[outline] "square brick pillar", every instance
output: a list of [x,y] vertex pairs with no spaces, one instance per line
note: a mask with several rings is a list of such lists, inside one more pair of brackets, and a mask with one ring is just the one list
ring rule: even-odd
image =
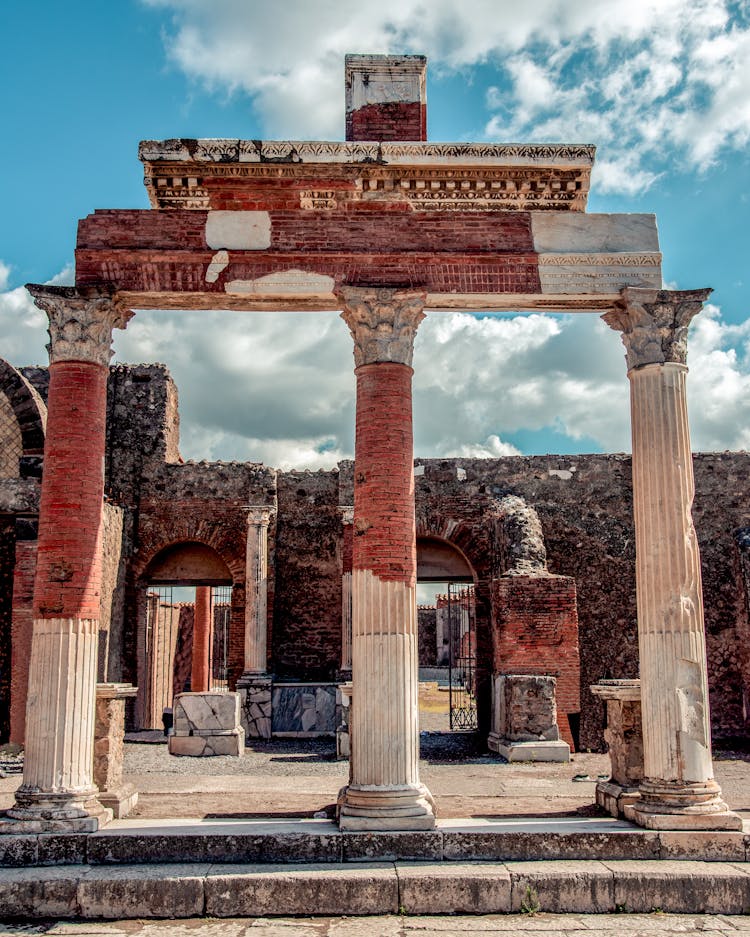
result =
[[424,142],[427,138],[426,75],[426,57],[416,55],[375,55],[349,54],[345,60],[346,141],[403,141]]
[[99,802],[92,776],[98,639],[102,573],[101,541],[107,384],[113,327],[124,327],[132,314],[109,295],[67,287],[28,286],[37,303],[49,316],[50,386],[39,521],[38,550],[34,592],[34,616],[29,667],[23,783],[16,793],[16,804],[0,822],[0,833],[89,832],[113,817]]

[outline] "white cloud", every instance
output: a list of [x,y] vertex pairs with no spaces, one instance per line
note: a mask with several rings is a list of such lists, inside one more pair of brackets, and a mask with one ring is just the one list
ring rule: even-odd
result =
[[10,266],[0,261],[0,290],[6,290],[7,288],[11,270]]
[[289,0],[279,6],[254,0],[142,0],[172,12],[172,28],[166,41],[169,57],[192,78],[215,90],[249,94],[268,136],[340,138],[343,127],[343,55],[349,51],[424,52],[438,73],[489,63],[497,76],[490,87],[478,90],[493,113],[485,124],[488,139],[563,139],[597,143],[603,166],[597,180],[601,191],[632,193],[648,187],[676,155],[694,166],[707,167],[727,148],[745,148],[750,137],[750,33],[746,4],[720,0],[637,0],[616,4],[608,0],[541,0],[521,6],[510,0],[464,0],[459,9],[453,0],[370,0],[364,2]]

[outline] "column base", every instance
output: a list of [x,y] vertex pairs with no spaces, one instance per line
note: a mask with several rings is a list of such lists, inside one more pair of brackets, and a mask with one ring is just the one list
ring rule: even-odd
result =
[[113,819],[113,812],[98,801],[96,789],[77,794],[65,793],[33,792],[25,791],[22,786],[16,793],[16,805],[8,810],[0,819],[0,834],[30,834],[60,832],[95,832]]
[[272,677],[266,674],[254,673],[245,673],[238,679],[236,688],[241,700],[240,706],[241,722],[247,738],[272,739]]
[[138,792],[133,784],[124,784],[117,788],[101,791],[98,796],[99,801],[105,809],[111,809],[114,819],[121,819],[129,815],[136,806],[138,801]]
[[364,787],[351,784],[341,790],[339,797],[338,820],[341,831],[405,831],[434,829],[436,822],[436,810],[432,795],[424,785],[397,787]]
[[647,829],[658,830],[742,830],[742,818],[730,810],[722,799],[720,787],[712,780],[699,783],[688,783],[645,780],[639,787],[640,796],[634,803],[624,806],[623,811],[627,819]]
[[625,817],[625,808],[633,804],[641,797],[637,787],[626,787],[611,780],[605,781],[599,781],[596,786],[595,793],[596,803],[614,818],[619,819]]

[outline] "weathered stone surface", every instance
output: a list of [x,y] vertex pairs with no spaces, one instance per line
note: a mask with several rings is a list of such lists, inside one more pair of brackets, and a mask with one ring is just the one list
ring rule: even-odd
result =
[[40,868],[6,869],[0,876],[0,918],[14,918],[31,919],[43,917],[73,917],[77,912],[77,875],[84,875],[88,870],[83,867],[75,867],[77,873],[71,876],[70,867],[60,869]]
[[342,855],[344,861],[373,860],[407,860],[411,859],[426,860],[443,859],[442,850],[443,834],[437,831],[399,832],[373,831],[375,832],[346,832],[342,838]]
[[728,862],[739,861],[744,862],[746,857],[745,846],[745,837],[742,832],[708,831],[693,830],[688,832],[680,831],[673,832],[663,831],[658,833],[661,859],[707,860]]
[[649,865],[646,871],[641,863],[624,861],[616,864],[604,863],[613,873],[615,905],[637,913],[658,910],[671,913],[690,912],[695,913],[738,914],[745,913],[750,903],[750,877],[746,867],[723,863],[680,862],[664,861]]
[[191,735],[171,735],[168,740],[169,754],[177,756],[208,757],[224,755],[240,757],[244,752],[244,742],[245,734],[243,729],[240,727],[234,730],[220,734],[206,733],[202,732]]
[[511,909],[511,877],[507,867],[496,864],[453,864],[409,863],[397,862],[396,867],[399,884],[399,901],[406,914],[487,914],[508,913]]
[[550,860],[576,860],[599,859],[603,856],[614,859],[658,859],[660,855],[659,833],[630,828],[620,832],[606,833],[564,833],[550,832],[542,835],[519,832],[506,832],[498,834],[445,829],[443,833],[443,859],[456,861],[477,860],[503,861]]
[[33,865],[37,864],[38,849],[37,851],[38,836],[32,835],[7,835],[0,837],[0,868],[20,867]]
[[239,722],[239,710],[240,704],[239,695],[234,693],[205,692],[201,693],[181,693],[174,700],[174,724],[175,734],[190,733],[194,731],[210,732],[214,734],[235,729]]
[[130,918],[141,917],[145,914],[155,918],[184,918],[204,915],[204,879],[210,867],[203,865],[186,865],[134,866],[122,868],[90,868],[78,883],[77,892],[78,916],[85,918]]
[[551,862],[550,861],[508,863],[511,880],[511,911],[533,910],[557,913],[574,911],[586,913],[605,913],[615,908],[615,890],[612,872],[604,863],[596,861]]
[[205,883],[206,914],[218,917],[257,915],[304,914],[380,914],[395,913],[399,906],[398,879],[392,864],[369,863],[361,866],[351,865],[334,868],[313,865],[280,867],[236,866],[229,872],[222,868],[211,869]]

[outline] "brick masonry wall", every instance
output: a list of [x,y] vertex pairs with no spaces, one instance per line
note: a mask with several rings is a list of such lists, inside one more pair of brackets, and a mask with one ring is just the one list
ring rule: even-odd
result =
[[10,741],[23,745],[25,730],[26,704],[28,689],[28,674],[33,628],[33,593],[37,556],[36,523],[16,520],[15,558],[12,588],[12,670],[10,684]]
[[9,737],[10,725],[11,655],[11,602],[13,586],[13,574],[15,559],[15,526],[13,518],[0,518],[0,743],[7,741]]
[[375,104],[368,104],[347,113],[346,118],[346,141],[427,141],[427,106],[419,102],[382,102]]

